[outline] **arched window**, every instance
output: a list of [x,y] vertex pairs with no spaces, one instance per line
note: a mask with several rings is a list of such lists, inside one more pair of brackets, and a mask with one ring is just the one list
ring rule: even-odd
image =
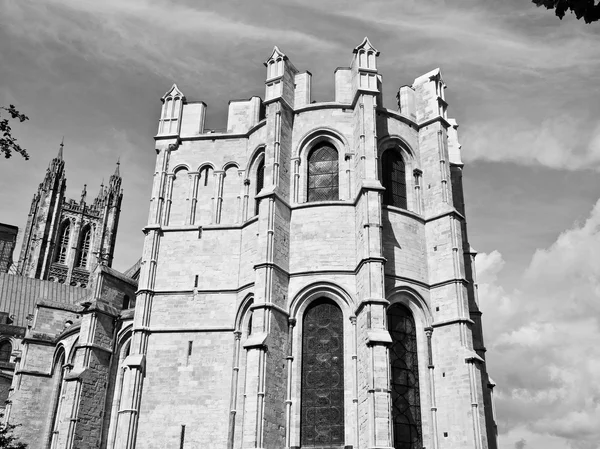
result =
[[49,447],[53,449],[57,446],[59,435],[59,429],[65,390],[64,385],[64,373],[65,355],[64,350],[61,349],[59,355],[55,359],[52,375],[53,379],[53,391],[52,414],[50,422],[51,424],[49,436]]
[[0,342],[0,362],[10,362],[10,359],[12,351],[12,344],[8,341],[4,340],[1,344]]
[[411,313],[404,305],[394,304],[387,309],[388,329],[392,338],[392,344],[390,348],[391,380],[393,433],[393,448],[398,449],[422,449],[421,413],[420,406],[419,381],[416,331],[414,318]]
[[81,236],[78,250],[78,254],[76,266],[82,268],[86,268],[88,263],[90,247],[91,243],[91,226],[86,226],[83,230]]
[[341,309],[330,300],[322,298],[310,305],[303,318],[301,384],[301,447],[316,447],[344,446],[344,370],[343,337],[343,317]]
[[59,238],[58,247],[55,258],[55,261],[62,264],[66,263],[67,254],[70,234],[70,221],[66,221],[63,225],[59,234]]
[[339,200],[339,187],[338,152],[331,144],[324,144],[311,151],[308,157],[308,192],[307,201],[310,202],[334,200]]
[[403,158],[399,152],[392,150],[388,150],[383,154],[382,163],[382,182],[385,189],[383,200],[384,204],[406,209],[407,203],[405,164]]
[[[255,195],[258,195],[264,186],[264,173],[265,169],[264,158],[260,162],[257,168],[256,175],[256,188]],[[255,199],[255,215],[258,215],[259,211],[259,199]]]

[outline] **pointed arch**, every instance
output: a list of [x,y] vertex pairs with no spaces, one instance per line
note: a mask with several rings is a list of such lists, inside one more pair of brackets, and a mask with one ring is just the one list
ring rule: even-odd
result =
[[53,388],[53,393],[50,412],[51,414],[50,425],[47,440],[50,449],[55,449],[58,442],[60,419],[61,418],[65,392],[64,377],[66,354],[65,349],[63,345],[59,345],[55,353],[53,367],[52,365]]
[[182,107],[185,102],[185,98],[175,84],[174,84],[170,90],[162,97],[163,107],[161,113],[161,118],[159,122],[159,127],[158,134],[176,134],[179,132],[179,128],[182,111]]
[[62,224],[59,231],[58,236],[58,243],[55,255],[55,262],[63,264],[66,264],[71,230],[71,222],[67,218]]
[[75,266],[80,268],[87,269],[89,260],[91,244],[92,236],[92,228],[90,224],[84,226],[81,232],[79,241],[78,245],[76,265]]
[[255,204],[255,208],[254,215],[258,215],[259,211],[259,207],[260,199],[257,197],[261,191],[264,186],[265,166],[264,156],[258,164],[256,171]]
[[131,347],[131,328],[130,325],[126,331],[121,331],[118,338],[117,349],[117,359],[110,377],[115,380],[109,384],[113,387],[112,394],[107,394],[105,408],[106,418],[105,416],[106,447],[111,449],[115,447],[116,431],[118,425],[119,411],[121,407],[121,400],[123,396],[124,389],[127,388],[128,383],[129,369],[125,364],[125,360],[130,353]]

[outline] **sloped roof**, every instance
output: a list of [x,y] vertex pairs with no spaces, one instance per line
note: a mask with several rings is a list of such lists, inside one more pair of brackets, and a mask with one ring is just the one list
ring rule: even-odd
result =
[[6,273],[0,273],[0,311],[7,312],[13,321],[12,325],[19,326],[27,326],[26,316],[34,313],[36,303],[41,300],[47,300],[60,303],[72,304],[86,297],[90,292],[90,290],[58,283],[25,277]]

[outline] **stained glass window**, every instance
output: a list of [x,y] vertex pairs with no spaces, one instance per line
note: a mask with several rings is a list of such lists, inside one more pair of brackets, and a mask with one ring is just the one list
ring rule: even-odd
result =
[[416,330],[414,319],[410,311],[404,305],[396,304],[390,307],[387,312],[388,328],[392,338],[392,344],[390,348],[393,433],[394,449],[422,449],[422,437],[417,348]]
[[406,176],[405,171],[405,164],[401,155],[396,150],[388,150],[383,154],[382,163],[382,182],[385,189],[383,200],[385,204],[405,209],[407,208]]
[[[264,158],[259,164],[257,168],[256,177],[256,190],[255,194],[258,195],[262,189],[264,185],[264,169],[265,171]],[[255,199],[255,215],[258,215],[259,211],[259,199]]]
[[339,200],[339,185],[338,154],[336,149],[330,145],[326,144],[319,147],[311,151],[308,158],[308,202],[324,201],[335,200]]
[[60,235],[59,246],[56,255],[56,262],[64,264],[66,261],[67,253],[70,234],[70,223],[68,220],[63,226]]
[[307,310],[303,318],[301,390],[301,447],[312,447],[327,448],[344,447],[344,425],[343,318],[341,309],[331,301],[323,298],[312,304]]

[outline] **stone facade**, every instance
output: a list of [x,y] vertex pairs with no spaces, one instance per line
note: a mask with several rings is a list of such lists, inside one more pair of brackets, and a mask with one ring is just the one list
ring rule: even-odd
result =
[[[157,158],[134,314],[119,311],[117,293],[94,293],[96,299],[59,312],[49,304],[40,304],[26,359],[27,369],[37,372],[15,392],[13,412],[20,395],[21,418],[31,412],[31,429],[44,437],[30,442],[31,449],[64,448],[152,449],[157,448],[370,448],[497,449],[492,400],[493,384],[487,374],[474,265],[475,253],[468,243],[462,191],[462,165],[455,121],[446,117],[445,84],[437,68],[398,90],[398,110],[383,108],[377,61],[379,53],[366,38],[354,51],[351,66],[336,69],[334,101],[317,103],[311,101],[311,73],[298,71],[276,46],[267,62],[266,97],[230,102],[226,132],[204,130],[206,103],[188,101],[175,84],[164,97],[155,147]],[[80,330],[73,334],[76,319]]]

